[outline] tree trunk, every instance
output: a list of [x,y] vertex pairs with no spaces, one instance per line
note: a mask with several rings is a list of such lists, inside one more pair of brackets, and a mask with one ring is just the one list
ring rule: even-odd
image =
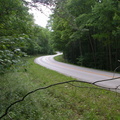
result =
[[108,47],[109,55],[109,64],[110,66],[109,67],[111,71],[112,69],[112,60],[111,49],[111,45],[109,43]]
[[96,69],[96,60],[95,53],[94,46],[92,42],[92,39],[90,33],[89,34],[89,39],[92,52],[92,54],[94,62],[95,67]]

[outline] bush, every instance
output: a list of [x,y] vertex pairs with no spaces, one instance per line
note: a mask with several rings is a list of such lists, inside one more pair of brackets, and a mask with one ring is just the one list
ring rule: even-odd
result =
[[0,74],[6,72],[4,71],[9,70],[12,65],[17,63],[19,62],[21,57],[24,56],[25,56],[27,55],[23,52],[22,52],[20,48],[23,46],[24,46],[24,37],[18,36],[19,37],[11,36],[3,36],[1,37],[0,38],[0,42],[1,40],[0,45]]

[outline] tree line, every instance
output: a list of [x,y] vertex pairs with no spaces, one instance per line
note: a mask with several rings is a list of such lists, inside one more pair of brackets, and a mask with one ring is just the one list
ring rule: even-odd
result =
[[[5,69],[9,69],[11,66],[19,61],[21,57],[26,56],[26,54],[32,55],[37,54],[49,54],[53,52],[53,48],[55,50],[63,51],[64,58],[69,62],[75,64],[83,66],[101,69],[110,70],[114,70],[119,64],[118,60],[120,59],[120,42],[119,38],[120,34],[120,1],[118,0],[58,0],[31,0],[31,2],[24,0],[1,0],[0,3],[0,69],[3,73]],[[28,12],[30,7],[37,8],[39,4],[49,7],[53,6],[52,8],[53,14],[49,17],[51,18],[48,24],[48,29],[40,27],[34,23],[33,16]]]
[[120,42],[119,38],[120,34],[120,1],[118,0],[65,0],[57,0],[53,14],[51,15],[51,19],[49,23],[49,25],[52,29],[52,38],[51,42],[55,50],[63,51],[64,55],[64,58],[68,60],[70,62],[78,65],[101,69],[109,70],[113,70],[120,64],[118,61],[120,58]]
[[0,69],[1,73],[3,73],[7,70],[14,64],[19,62],[21,57],[28,55],[43,54],[48,54],[52,52],[49,42],[49,35],[50,35],[48,30],[39,26],[34,23],[34,19],[32,14],[29,13],[29,9],[26,2],[25,1],[19,0],[0,0]]

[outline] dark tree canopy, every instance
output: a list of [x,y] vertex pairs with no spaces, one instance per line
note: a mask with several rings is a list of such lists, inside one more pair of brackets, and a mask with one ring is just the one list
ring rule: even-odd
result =
[[64,52],[64,56],[69,62],[74,63],[80,65],[96,68],[103,69],[112,70],[116,68],[119,64],[118,60],[120,59],[120,42],[119,38],[120,34],[120,1],[118,0],[100,0],[102,1],[94,0],[74,0],[76,1],[70,0],[64,0],[64,2],[58,0],[56,6],[54,10],[54,13],[51,17],[51,24],[53,32],[52,31],[53,47],[57,50],[59,50]]

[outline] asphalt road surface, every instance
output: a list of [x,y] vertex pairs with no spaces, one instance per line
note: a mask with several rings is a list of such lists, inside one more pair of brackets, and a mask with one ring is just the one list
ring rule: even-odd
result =
[[[98,70],[93,69],[89,68],[83,67],[78,66],[64,63],[56,61],[54,59],[55,56],[62,54],[63,53],[57,53],[59,54],[46,56],[39,57],[34,60],[34,62],[49,69],[51,69],[58,72],[68,76],[70,76],[79,80],[90,82],[92,83],[100,80],[109,79],[117,77],[120,77],[120,74],[116,73],[109,72]],[[117,88],[116,92],[120,92],[120,79],[116,79],[114,80],[106,81],[97,83],[97,85],[99,85],[103,87],[114,88],[118,87],[118,90]]]

